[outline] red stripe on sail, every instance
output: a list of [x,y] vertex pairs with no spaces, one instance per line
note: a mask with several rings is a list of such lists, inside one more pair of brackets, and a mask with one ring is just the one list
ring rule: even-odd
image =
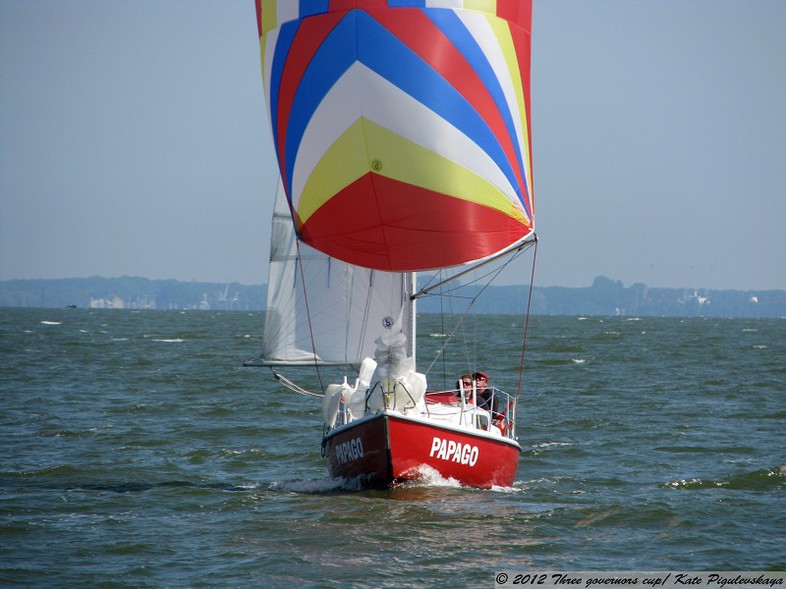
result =
[[261,0],[255,0],[256,19],[258,30],[258,36],[262,38],[263,30],[263,18]]
[[506,20],[524,29],[529,36],[532,28],[532,0],[497,0],[497,16]]
[[354,9],[386,8],[388,3],[387,0],[330,0],[328,11],[332,12],[337,11],[346,11]]
[[531,228],[499,210],[374,174],[367,174],[334,196],[310,217],[300,228],[300,236],[308,244],[331,256],[356,265],[388,271],[422,270],[457,265],[496,253],[529,233]]

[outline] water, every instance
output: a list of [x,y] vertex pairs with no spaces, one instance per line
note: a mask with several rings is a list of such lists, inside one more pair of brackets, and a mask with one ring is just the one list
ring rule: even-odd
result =
[[[513,488],[480,491],[433,480],[390,491],[357,491],[327,477],[319,451],[321,435],[319,401],[281,390],[265,369],[242,368],[242,361],[258,353],[261,313],[91,311],[76,309],[0,309],[0,587],[384,587],[493,586],[494,571],[531,568],[561,570],[759,570],[786,569],[786,320],[534,317],[531,322],[524,390],[517,428],[523,449],[516,483]],[[516,390],[521,319],[500,316],[479,318],[473,353],[498,386]],[[421,320],[421,358],[442,341],[439,324],[431,317]],[[429,376],[436,382],[443,367],[436,365]]]

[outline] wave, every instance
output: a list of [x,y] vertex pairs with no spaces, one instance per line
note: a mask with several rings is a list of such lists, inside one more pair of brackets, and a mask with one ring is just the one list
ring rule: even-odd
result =
[[741,454],[752,454],[756,452],[755,448],[748,446],[687,446],[689,445],[681,446],[659,446],[654,448],[655,451],[673,453],[715,453],[719,452]]
[[672,481],[663,486],[681,490],[694,490],[721,489],[751,491],[779,491],[786,490],[786,466],[758,470],[750,472],[732,475],[726,480],[714,480],[697,478]]
[[100,482],[43,480],[27,480],[34,476],[69,473],[77,471],[67,466],[57,466],[30,472],[0,473],[0,488],[11,489],[49,489],[63,491],[109,492],[119,494],[149,492],[157,489],[174,488],[211,489],[226,491],[245,491],[248,487],[216,482],[194,482],[177,480],[158,482],[137,482],[133,481],[117,482]]

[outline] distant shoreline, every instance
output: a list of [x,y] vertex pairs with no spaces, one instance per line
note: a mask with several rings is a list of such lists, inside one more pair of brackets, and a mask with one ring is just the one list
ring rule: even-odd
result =
[[[128,276],[117,278],[32,279],[0,281],[0,307],[124,309],[223,310],[262,311],[265,307],[267,285],[245,285],[237,283],[185,282],[174,280],[156,280]],[[786,317],[786,290],[717,290],[697,288],[667,288],[649,287],[640,283],[625,287],[622,282],[599,276],[587,287],[533,287],[532,313],[543,315],[589,315],[707,317]],[[491,286],[474,306],[473,313],[521,315],[528,295],[528,286]],[[421,312],[438,312],[437,302],[426,299],[418,305]]]

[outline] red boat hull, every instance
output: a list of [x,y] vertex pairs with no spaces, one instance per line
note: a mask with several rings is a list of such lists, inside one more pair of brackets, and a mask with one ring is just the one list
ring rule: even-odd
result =
[[451,478],[463,485],[482,488],[497,486],[513,486],[521,447],[513,440],[490,436],[484,433],[448,427],[391,413],[384,413],[356,421],[329,434],[324,441],[324,450],[331,476],[356,479],[365,487],[386,487],[402,481],[420,478],[423,465],[434,469],[444,478]]

